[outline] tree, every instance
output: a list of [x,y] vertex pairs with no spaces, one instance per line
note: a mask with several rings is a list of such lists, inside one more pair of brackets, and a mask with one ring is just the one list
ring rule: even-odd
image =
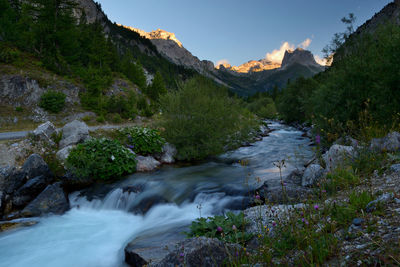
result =
[[157,72],[154,77],[152,84],[148,87],[147,91],[147,95],[152,99],[157,101],[159,98],[161,96],[167,93],[167,91],[164,80],[160,72]]
[[130,80],[137,85],[143,90],[147,89],[146,88],[146,78],[144,73],[143,68],[139,62],[135,62],[131,51],[128,50],[123,57],[122,61],[121,62],[121,70],[129,80]]

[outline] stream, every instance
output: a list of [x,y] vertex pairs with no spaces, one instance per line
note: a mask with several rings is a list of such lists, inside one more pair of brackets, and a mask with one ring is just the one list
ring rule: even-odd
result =
[[183,231],[187,231],[191,222],[200,216],[204,217],[223,213],[229,210],[236,211],[244,209],[248,200],[247,192],[258,187],[266,180],[270,184],[280,184],[279,170],[274,163],[285,158],[286,165],[282,170],[283,177],[297,167],[301,167],[312,155],[310,140],[301,136],[302,132],[288,126],[274,122],[269,122],[269,127],[275,130],[270,135],[248,147],[243,147],[219,156],[208,162],[192,166],[165,166],[153,173],[135,173],[115,183],[94,187],[69,195],[71,209],[63,215],[38,218],[39,223],[34,226],[7,232],[0,235],[0,266],[69,266],[124,266],[124,247],[133,240],[138,247],[149,247],[157,244],[162,240],[179,240],[184,238]]

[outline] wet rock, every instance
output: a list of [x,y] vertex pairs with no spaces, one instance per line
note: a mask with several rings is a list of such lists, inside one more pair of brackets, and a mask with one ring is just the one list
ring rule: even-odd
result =
[[375,200],[368,203],[365,210],[367,211],[365,212],[372,212],[375,210],[376,210],[378,204],[381,203],[386,203],[394,199],[394,197],[393,193],[385,193],[380,196]]
[[400,133],[396,132],[391,132],[393,133],[390,133],[386,136],[382,138],[375,138],[371,140],[371,143],[370,148],[375,151],[390,152],[397,152],[400,148]]
[[37,177],[36,177],[29,180],[20,188],[17,190],[13,197],[13,206],[18,207],[22,207],[26,205],[32,200],[44,189],[45,189],[49,182],[52,182],[48,178],[42,175]]
[[74,146],[76,145],[70,145],[68,146],[67,146],[63,148],[56,153],[56,156],[59,161],[63,163],[65,163],[69,155],[71,150],[76,147]]
[[76,120],[73,121],[65,125],[62,129],[62,138],[60,142],[60,148],[63,148],[71,145],[75,145],[79,143],[83,142],[89,138],[90,138],[89,133],[89,129],[87,125],[83,122]]
[[400,172],[400,164],[393,164],[392,166],[391,164],[390,171],[397,173]]
[[334,170],[339,167],[343,167],[352,160],[356,156],[356,152],[354,148],[350,146],[334,145],[330,147],[330,149],[323,156],[323,158],[326,164],[326,170],[330,172]]
[[221,241],[215,238],[197,237],[182,241],[176,244],[175,249],[162,259],[159,263],[149,264],[149,266],[188,266],[186,267],[202,266],[206,267],[211,266],[223,266],[224,262],[232,256],[241,251],[241,247],[239,245],[229,244],[225,244]]
[[269,128],[265,125],[261,125],[259,129],[260,133],[261,136],[264,137],[268,136],[271,131],[270,128]]
[[310,164],[306,169],[302,177],[302,180],[301,185],[304,186],[311,186],[315,184],[323,175],[324,173],[324,169],[318,164]]
[[22,171],[26,174],[26,179],[29,179],[42,175],[46,177],[53,177],[53,175],[45,161],[37,154],[31,154],[25,162],[22,167]]
[[38,223],[37,221],[29,220],[27,221],[10,221],[0,222],[0,232],[4,232],[7,231],[12,230],[23,227],[27,227],[32,226]]
[[175,159],[174,159],[177,153],[176,147],[174,145],[167,143],[162,147],[162,155],[160,160],[162,164],[163,163],[170,164],[175,162]]
[[21,211],[21,215],[25,217],[32,217],[41,216],[50,213],[59,215],[62,214],[69,209],[69,203],[62,188],[60,182],[59,182],[52,185],[48,185],[44,191],[40,193],[38,197],[37,197],[26,207]]
[[68,171],[67,171],[65,175],[61,178],[62,186],[67,192],[71,192],[76,191],[83,189],[88,186],[92,185],[94,182],[95,181],[90,178],[84,178],[78,177],[72,173]]
[[33,131],[33,135],[40,139],[41,140],[46,141],[50,141],[52,142],[51,138],[54,133],[56,133],[56,129],[54,125],[49,121],[46,122],[40,125]]
[[302,181],[302,178],[304,174],[305,170],[303,169],[295,169],[287,176],[285,180],[292,183],[297,185],[301,185]]
[[145,197],[144,198],[140,200],[138,204],[133,208],[132,212],[136,214],[145,214],[154,206],[158,204],[167,203],[168,203],[168,200],[163,197],[159,195],[153,195]]
[[152,157],[150,156],[145,157],[143,156],[138,156],[136,157],[137,163],[136,168],[137,172],[147,172],[156,170],[161,164],[161,163]]

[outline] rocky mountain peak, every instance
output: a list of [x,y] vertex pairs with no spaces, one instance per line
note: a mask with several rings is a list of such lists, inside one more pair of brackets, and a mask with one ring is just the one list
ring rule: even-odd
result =
[[286,51],[282,61],[282,66],[280,67],[284,68],[289,65],[296,63],[307,66],[320,66],[315,60],[313,55],[310,51],[302,49],[303,48],[298,48],[294,50],[288,50]]
[[168,32],[164,30],[160,29],[154,30],[156,31],[147,32],[140,29],[128,26],[126,26],[118,24],[118,25],[126,28],[132,31],[134,31],[136,32],[143,37],[152,40],[170,40],[174,42],[180,47],[182,48],[183,46],[181,42],[177,39],[174,33]]

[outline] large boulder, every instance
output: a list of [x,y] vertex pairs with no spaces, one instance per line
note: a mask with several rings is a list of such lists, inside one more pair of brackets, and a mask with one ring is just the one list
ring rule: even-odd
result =
[[162,155],[160,159],[161,163],[165,163],[170,164],[175,162],[175,159],[174,159],[177,153],[176,147],[171,144],[167,143],[162,147]]
[[356,151],[355,150],[352,146],[334,145],[330,147],[330,149],[323,156],[323,158],[326,164],[326,169],[329,173],[339,167],[343,167],[347,164],[353,160],[356,155]]
[[233,256],[238,255],[242,249],[239,245],[229,244],[225,244],[221,241],[215,238],[197,237],[182,241],[176,244],[174,250],[173,250],[159,262],[155,263],[149,263],[149,266],[155,266],[159,267],[164,266],[183,266],[192,267],[202,266],[206,267],[217,266],[223,266],[223,264]]
[[61,149],[56,153],[56,157],[61,163],[65,163],[69,155],[71,150],[76,147],[74,146],[76,145],[70,145]]
[[14,194],[12,202],[13,202],[13,206],[18,207],[22,207],[26,205],[32,200],[41,192],[42,192],[51,181],[48,177],[42,175],[36,177],[29,180],[20,188]]
[[140,155],[136,157],[137,163],[136,168],[137,172],[147,172],[156,170],[161,164],[161,163],[152,157],[150,156],[145,157]]
[[37,137],[41,140],[46,141],[51,141],[51,137],[55,132],[56,134],[56,129],[54,125],[49,121],[46,122],[40,125],[33,131],[33,135]]
[[302,177],[301,185],[304,186],[311,186],[315,184],[323,175],[324,173],[324,169],[318,164],[310,164],[306,169]]
[[25,177],[25,173],[21,170],[14,167],[9,167],[7,168],[3,168],[0,172],[0,191],[3,191],[4,194],[11,194],[24,184],[26,180]]
[[29,179],[42,175],[46,177],[53,177],[53,175],[49,168],[47,164],[42,158],[40,155],[36,154],[31,154],[25,162],[22,167],[22,171],[26,174],[26,179]]
[[90,138],[89,133],[89,127],[83,122],[76,120],[73,121],[65,125],[62,129],[62,138],[59,145],[61,149],[62,148],[72,145],[75,145],[81,142],[83,142],[89,138]]
[[69,203],[65,194],[61,186],[60,182],[50,185],[49,184],[43,192],[42,192],[30,203],[20,212],[23,217],[34,217],[44,215],[49,213],[61,215],[62,214],[69,209]]
[[390,133],[386,136],[382,138],[375,138],[371,140],[371,144],[370,147],[373,151],[386,152],[396,152],[400,150],[400,133],[398,132],[394,132]]

